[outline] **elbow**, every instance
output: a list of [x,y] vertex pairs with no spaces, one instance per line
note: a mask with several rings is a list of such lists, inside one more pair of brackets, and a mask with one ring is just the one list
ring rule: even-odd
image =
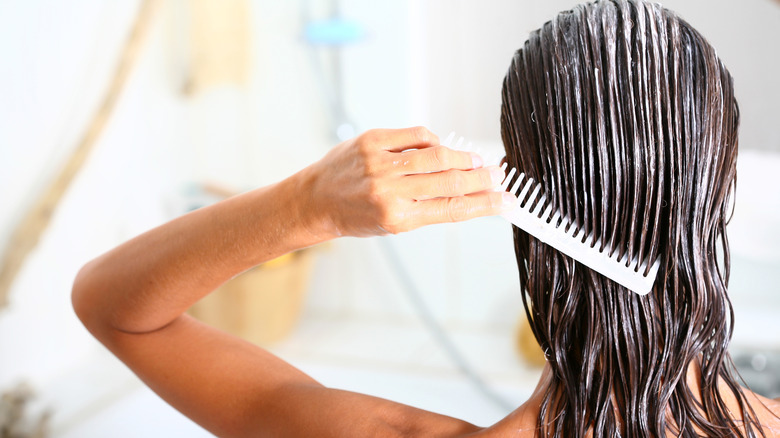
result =
[[71,291],[71,304],[76,315],[82,323],[93,334],[96,327],[96,319],[94,302],[96,295],[92,289],[91,285],[92,281],[91,268],[92,261],[81,268],[75,277]]
[[138,316],[143,313],[143,308],[134,311],[123,304],[122,295],[117,289],[117,281],[111,275],[105,263],[100,257],[84,265],[77,274],[74,280],[71,291],[71,304],[75,314],[91,334],[104,344],[118,332],[132,334],[148,333],[155,330],[162,325],[149,327],[147,322]]

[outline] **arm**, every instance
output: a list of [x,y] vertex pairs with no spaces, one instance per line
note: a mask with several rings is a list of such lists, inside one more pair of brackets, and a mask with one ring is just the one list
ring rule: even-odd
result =
[[87,264],[78,274],[72,293],[74,309],[90,332],[171,405],[219,436],[299,436],[317,430],[317,436],[373,435],[381,431],[418,431],[434,429],[446,434],[469,429],[463,422],[374,398],[326,388],[287,363],[256,346],[223,333],[182,314],[189,306],[234,276],[258,264],[291,251],[344,235],[365,236],[401,232],[429,224],[500,213],[503,195],[484,190],[496,185],[489,168],[474,169],[473,156],[438,146],[438,139],[422,127],[403,130],[375,130],[339,145],[319,161],[280,183],[257,189],[191,213],[138,236]]

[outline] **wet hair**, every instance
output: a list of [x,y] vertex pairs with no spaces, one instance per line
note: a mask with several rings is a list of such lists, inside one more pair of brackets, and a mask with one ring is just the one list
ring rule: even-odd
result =
[[[731,76],[709,43],[685,21],[660,5],[638,0],[610,0],[581,5],[559,15],[532,34],[514,56],[503,83],[501,127],[508,163],[542,184],[548,203],[602,241],[607,251],[627,252],[644,260],[660,259],[660,270],[650,295],[640,296],[580,264],[514,227],[514,240],[525,309],[533,331],[549,362],[553,374],[545,390],[537,425],[542,436],[633,436],[753,436],[764,433],[738,382],[727,348],[732,335],[733,311],[727,294],[730,260],[725,227],[731,213],[730,201],[735,185],[739,114]],[[730,413],[718,384],[725,384],[740,405],[742,412]],[[700,365],[700,393],[687,382],[687,372],[692,363]]]

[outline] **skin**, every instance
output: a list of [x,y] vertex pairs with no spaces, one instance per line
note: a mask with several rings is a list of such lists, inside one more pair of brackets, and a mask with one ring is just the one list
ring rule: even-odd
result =
[[397,130],[373,130],[336,146],[324,158],[277,184],[260,188],[195,211],[149,231],[96,258],[81,269],[74,283],[72,298],[75,311],[89,331],[163,399],[203,427],[220,437],[268,437],[533,436],[539,405],[550,370],[547,366],[531,399],[494,426],[483,428],[456,419],[367,395],[327,388],[291,365],[259,347],[208,326],[184,314],[191,305],[240,272],[286,253],[343,236],[370,236],[401,233],[427,225],[499,214],[517,200],[511,195],[491,191],[503,175],[496,167],[484,167],[478,156],[441,147],[438,138],[423,127]]
[[253,190],[181,217],[134,238],[83,266],[75,281],[72,296],[75,311],[90,332],[167,402],[207,429],[220,437],[295,436],[458,436],[480,430],[465,422],[373,397],[328,388],[267,351],[201,323],[183,313],[188,307],[234,276],[258,264],[295,250],[343,236],[370,236],[399,233],[430,224],[498,214],[513,196],[491,191],[503,175],[498,168],[484,168],[478,156],[441,147],[438,138],[423,127],[398,130],[373,130],[335,147],[319,161],[277,184]]

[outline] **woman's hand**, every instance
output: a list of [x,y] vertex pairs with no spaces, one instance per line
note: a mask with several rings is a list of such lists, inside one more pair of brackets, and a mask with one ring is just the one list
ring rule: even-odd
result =
[[160,329],[178,318],[193,303],[239,273],[275,257],[340,236],[364,236],[398,233],[434,223],[457,221],[501,213],[507,199],[513,204],[515,196],[488,190],[498,184],[503,175],[498,167],[483,167],[478,156],[448,149],[440,145],[437,137],[423,127],[397,130],[373,130],[337,146],[321,160],[279,183],[253,190],[187,214],[136,237],[92,261],[83,268],[74,285],[74,305],[85,324],[103,340],[111,332],[147,333]]
[[513,195],[489,190],[501,183],[504,175],[498,166],[482,167],[482,159],[476,154],[452,150],[440,145],[438,137],[423,127],[395,130],[370,130],[355,138],[339,144],[322,159],[305,170],[308,197],[302,197],[307,204],[300,208],[306,214],[316,216],[332,236],[369,236],[408,231],[428,224],[461,221],[477,217],[501,214],[517,200]]

